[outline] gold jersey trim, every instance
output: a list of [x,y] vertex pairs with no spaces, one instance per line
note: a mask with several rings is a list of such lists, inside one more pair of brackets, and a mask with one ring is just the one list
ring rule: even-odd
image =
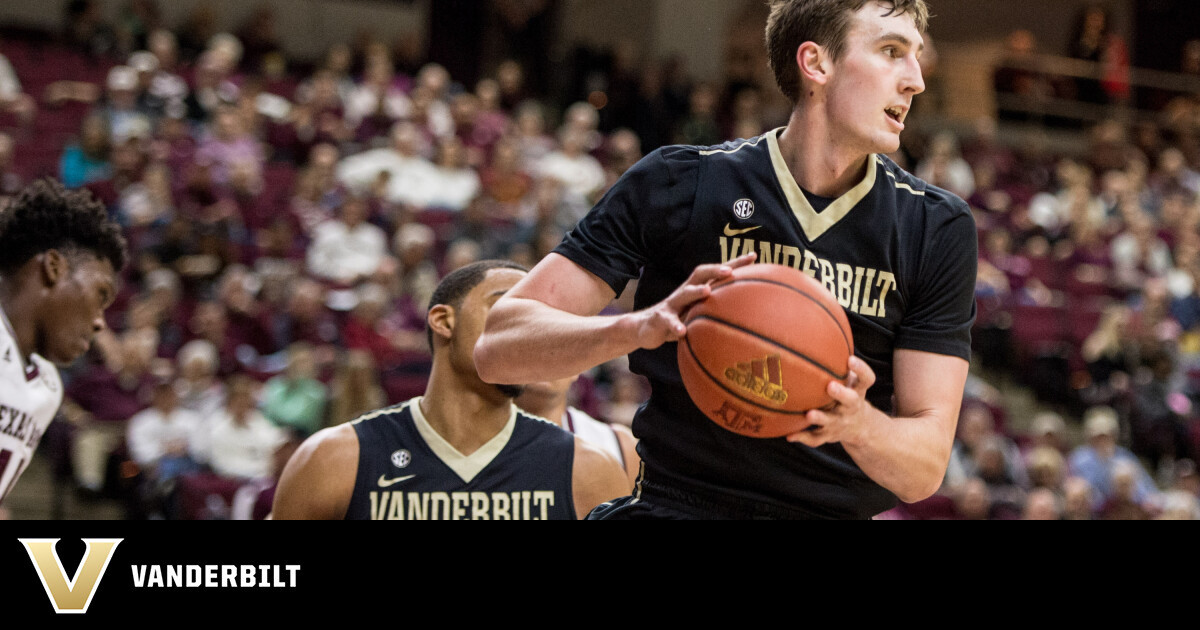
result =
[[861,181],[833,202],[821,214],[815,211],[792,175],[778,145],[778,133],[784,128],[780,127],[766,134],[771,159],[777,179],[793,212],[809,241],[814,242],[842,219],[872,190],[875,181],[878,157],[873,154],[867,161],[867,172]]
[[440,435],[428,422],[422,413],[420,403],[423,397],[416,397],[409,402],[417,431],[429,446],[436,456],[440,459],[467,484],[492,461],[508,443],[514,431],[517,414],[517,406],[511,405],[510,418],[498,434],[470,455],[464,455]]

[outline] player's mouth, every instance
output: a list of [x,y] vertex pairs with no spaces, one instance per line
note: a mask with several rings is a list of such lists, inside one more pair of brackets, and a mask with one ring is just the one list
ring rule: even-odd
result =
[[905,127],[903,122],[908,110],[907,107],[901,106],[890,106],[884,110],[887,117],[901,130]]

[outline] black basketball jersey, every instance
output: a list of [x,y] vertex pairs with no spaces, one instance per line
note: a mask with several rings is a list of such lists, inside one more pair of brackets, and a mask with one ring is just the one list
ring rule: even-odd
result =
[[[852,327],[856,354],[870,365],[878,377],[867,398],[883,412],[893,412],[893,351],[902,347],[970,359],[970,329],[974,320],[977,243],[973,217],[964,201],[905,172],[885,156],[870,156],[863,181],[817,213],[794,180],[779,149],[777,129],[760,137],[711,147],[671,146],[652,152],[626,173],[555,250],[605,280],[618,295],[630,279],[640,278],[634,302],[637,310],[656,304],[684,282],[698,264],[724,262],[750,252],[758,252],[758,262],[795,266],[826,286],[843,307]],[[839,444],[814,449],[779,439],[747,438],[721,428],[696,409],[681,382],[673,342],[652,350],[631,353],[630,368],[652,381],[652,396],[635,417],[633,426],[646,467],[646,479],[714,496],[777,505],[817,517],[865,518],[895,506],[897,498],[867,477]]]
[[469,456],[462,455],[431,427],[420,412],[419,397],[402,404],[366,414],[352,422],[359,441],[359,461],[354,491],[345,519],[358,520],[576,520],[572,486],[574,437],[553,423],[525,414],[514,405],[509,422],[497,436]]

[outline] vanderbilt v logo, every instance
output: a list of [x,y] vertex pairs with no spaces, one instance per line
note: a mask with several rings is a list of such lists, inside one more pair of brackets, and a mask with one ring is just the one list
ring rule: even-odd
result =
[[124,539],[82,539],[86,545],[86,551],[74,577],[69,580],[54,546],[60,539],[18,539],[26,548],[56,613],[63,614],[79,614],[86,613],[99,582],[106,570],[115,548]]

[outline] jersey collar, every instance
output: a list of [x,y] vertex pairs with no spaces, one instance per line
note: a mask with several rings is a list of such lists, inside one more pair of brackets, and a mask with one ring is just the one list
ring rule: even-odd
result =
[[506,446],[514,431],[517,413],[515,404],[511,405],[509,420],[499,433],[478,449],[469,455],[464,455],[439,434],[428,422],[424,416],[420,406],[421,396],[411,400],[409,405],[417,431],[437,457],[462,479],[464,483],[468,483],[492,461]]
[[793,213],[809,241],[815,241],[847,215],[873,188],[876,177],[877,157],[873,154],[868,157],[868,166],[864,178],[851,189],[838,198],[821,213],[815,211],[792,175],[779,148],[778,139],[780,128],[766,133],[771,160],[775,174]]

